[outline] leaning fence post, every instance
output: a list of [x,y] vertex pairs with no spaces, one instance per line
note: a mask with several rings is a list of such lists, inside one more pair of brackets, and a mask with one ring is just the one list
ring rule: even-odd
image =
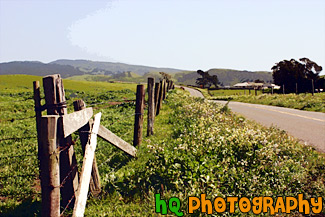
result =
[[154,104],[155,102],[155,116],[156,114],[158,105],[159,95],[160,88],[160,84],[161,83],[157,82],[155,84],[155,93],[154,94],[155,100]]
[[90,141],[87,145],[85,149],[85,154],[83,160],[83,164],[80,179],[80,187],[77,192],[76,195],[76,201],[75,206],[73,210],[73,217],[80,217],[84,216],[84,213],[87,200],[87,195],[88,193],[92,167],[95,154],[95,152],[97,145],[97,136],[100,125],[100,123],[101,113],[97,113],[94,118],[94,122],[91,133],[90,137]]
[[[94,196],[98,196],[100,194],[101,190],[100,176],[99,173],[96,160],[96,156],[94,156],[91,175],[90,184],[89,189],[90,187],[90,191]],[[85,152],[85,148],[88,142],[90,133],[91,125],[89,122],[77,131],[79,131],[79,136],[83,152],[84,154]],[[82,110],[86,108],[86,105],[84,101],[82,100],[77,100],[73,102],[74,107],[74,111],[78,111]]]
[[148,92],[148,113],[147,130],[147,136],[153,135],[153,131],[154,123],[155,113],[154,94],[154,78],[150,78],[149,76],[148,81],[148,88],[147,86]]
[[[60,118],[58,125],[58,133],[57,141],[61,149],[60,154],[60,181],[62,185],[61,190],[62,202],[61,206],[65,207],[69,204],[70,207],[73,207],[75,194],[78,188],[78,171],[76,159],[73,147],[72,142],[71,136],[64,138],[63,131],[63,127],[62,118]],[[67,109],[65,96],[64,89],[61,77],[59,74],[43,77],[43,83],[46,105],[48,115],[63,115],[67,114]]]
[[57,125],[59,116],[55,115],[47,116],[41,118],[41,144],[42,148],[41,159],[42,157],[41,163],[42,177],[41,181],[42,193],[42,216],[50,216],[48,217],[60,216],[60,175],[59,156],[59,152],[57,146]]
[[134,135],[133,144],[134,146],[138,146],[141,144],[142,138],[143,121],[144,105],[145,92],[144,85],[137,85],[136,102],[135,118],[134,129]]

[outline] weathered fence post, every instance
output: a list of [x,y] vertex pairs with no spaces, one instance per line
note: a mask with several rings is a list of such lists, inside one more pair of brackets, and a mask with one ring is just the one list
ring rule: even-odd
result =
[[164,88],[165,86],[164,96],[163,100],[165,100],[167,96],[167,80],[165,80],[165,84]]
[[156,116],[159,115],[160,110],[162,105],[163,93],[163,81],[160,81],[159,95],[158,100],[157,108],[156,112]]
[[296,95],[298,95],[298,85],[296,81]]
[[147,130],[147,136],[153,135],[154,122],[155,114],[154,89],[154,78],[150,78],[149,76],[148,81],[148,87],[147,85],[148,93],[148,113]]
[[141,144],[142,138],[143,122],[144,104],[145,92],[144,85],[137,85],[136,102],[135,118],[134,129],[134,135],[133,144],[134,146],[138,146]]
[[257,96],[257,88],[255,88],[255,96]]
[[41,159],[41,154],[42,152],[40,143],[41,139],[41,135],[40,131],[41,127],[41,119],[42,115],[41,106],[40,87],[39,81],[35,81],[33,82],[34,98],[35,109],[36,123],[37,136],[38,144],[38,156],[39,162]]
[[271,93],[273,96],[274,92],[274,88],[275,87],[271,86]]
[[[64,138],[63,131],[63,127],[62,118],[58,121],[57,141],[61,150],[60,153],[60,181],[62,186],[61,189],[62,203],[60,204],[64,207],[69,204],[73,208],[75,192],[76,192],[78,188],[78,169],[73,146],[71,145],[72,141],[71,136]],[[61,77],[59,74],[47,76],[43,78],[43,83],[46,105],[48,115],[63,115],[67,114],[67,109],[65,97],[64,89]]]
[[[90,187],[90,191],[94,196],[98,196],[100,194],[101,190],[101,186],[100,177],[98,169],[96,160],[96,156],[94,156],[91,175],[90,184],[89,189]],[[85,148],[88,142],[90,133],[91,125],[91,123],[89,122],[77,131],[79,131],[79,136],[83,152],[84,154],[85,152]],[[73,102],[74,107],[74,111],[78,111],[82,110],[86,108],[86,105],[83,100],[77,100]]]
[[249,95],[251,95],[251,89],[249,87]]
[[60,176],[59,157],[59,153],[57,145],[57,125],[59,116],[55,115],[51,116],[41,117],[41,126],[40,130],[41,134],[41,144],[42,148],[41,159],[41,173],[42,177],[41,181],[42,195],[42,216],[56,217],[60,217]]
[[165,100],[166,96],[166,80],[163,80],[163,85],[162,83],[163,87],[163,90],[162,97],[163,95],[162,100]]
[[166,83],[168,84],[166,85],[167,87],[166,86],[167,92],[168,92],[170,88],[169,89],[170,85],[170,81],[168,79]]
[[155,84],[155,91],[154,95],[155,99],[155,116],[156,114],[158,105],[159,95],[160,88],[160,84],[161,83],[157,82]]

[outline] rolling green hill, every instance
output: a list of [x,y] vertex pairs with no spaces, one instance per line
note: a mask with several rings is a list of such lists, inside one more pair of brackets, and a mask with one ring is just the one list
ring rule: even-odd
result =
[[[64,78],[68,78],[72,80],[97,81],[106,82],[120,81],[125,82],[146,82],[148,77],[154,77],[157,82],[161,77],[159,73],[161,71],[165,72],[171,75],[173,80],[177,83],[188,85],[195,85],[195,81],[200,76],[194,71],[184,71],[176,69],[166,68],[159,68],[143,66],[131,65],[120,63],[100,62],[84,60],[58,60],[47,64],[39,62],[32,62],[28,61],[22,62],[18,62],[0,63],[0,75],[20,74],[44,76],[51,74],[60,74]],[[233,85],[239,82],[252,81],[259,79],[269,83],[273,80],[270,72],[257,72],[243,71],[228,69],[209,69],[209,74],[218,76],[220,82],[225,86]]]
[[61,60],[57,60],[50,63],[50,64],[65,65],[69,65],[79,69],[82,70],[95,73],[108,75],[111,74],[119,74],[124,72],[128,72],[130,71],[140,75],[143,75],[149,72],[156,71],[163,71],[167,73],[174,73],[182,71],[183,70],[168,68],[161,68],[145,66],[137,65],[132,65],[121,63],[104,62],[85,60],[69,60],[63,59]]
[[0,75],[20,74],[31,75],[45,76],[51,74],[60,74],[64,78],[72,76],[85,74],[85,72],[79,70],[79,69],[69,65],[47,64],[41,62],[31,61],[14,61],[16,62],[0,63]]

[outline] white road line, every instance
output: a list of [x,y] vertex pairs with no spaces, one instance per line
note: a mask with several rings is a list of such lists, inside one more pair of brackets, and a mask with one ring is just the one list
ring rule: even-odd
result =
[[313,120],[319,121],[321,122],[325,122],[325,120],[320,119],[316,118],[309,117],[301,115],[291,113],[282,111],[280,111],[273,109],[263,107],[250,105],[246,104],[245,106],[252,107],[254,108],[267,110],[276,112],[285,114],[299,117],[308,119]]

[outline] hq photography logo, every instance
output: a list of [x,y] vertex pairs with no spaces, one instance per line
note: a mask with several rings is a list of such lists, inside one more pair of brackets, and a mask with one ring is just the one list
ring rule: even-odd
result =
[[155,212],[167,216],[168,210],[178,216],[183,216],[186,214],[192,214],[195,212],[199,212],[207,214],[212,214],[228,212],[229,214],[234,213],[236,209],[243,213],[253,212],[254,214],[269,213],[270,215],[281,214],[290,214],[297,211],[302,214],[307,215],[312,213],[315,214],[319,214],[323,209],[323,197],[311,198],[308,200],[303,198],[303,193],[298,194],[298,198],[294,197],[275,197],[275,198],[266,196],[256,197],[249,199],[246,197],[228,197],[224,198],[220,197],[216,197],[213,201],[206,198],[206,194],[203,194],[199,197],[191,196],[187,198],[188,206],[186,209],[182,209],[181,205],[181,201],[178,197],[173,197],[168,200],[167,201],[161,198],[160,194],[155,194]]

